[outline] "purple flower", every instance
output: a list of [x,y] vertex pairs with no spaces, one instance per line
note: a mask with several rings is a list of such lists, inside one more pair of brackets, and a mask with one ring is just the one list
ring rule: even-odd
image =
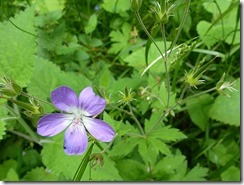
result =
[[93,118],[97,115],[101,113],[104,109],[106,105],[106,101],[94,93],[91,87],[86,87],[80,94],[78,98],[74,91],[70,88],[65,86],[61,86],[54,90],[51,94],[51,100],[55,107],[59,109],[65,113],[56,113],[48,114],[42,117],[38,122],[37,131],[39,135],[46,136],[53,136],[61,132],[66,128],[64,139],[64,150],[66,154],[71,155],[75,155],[82,154],[86,149],[88,145],[88,138],[86,130],[95,138],[103,142],[109,142],[113,139],[114,135],[114,131],[111,126],[99,119]]

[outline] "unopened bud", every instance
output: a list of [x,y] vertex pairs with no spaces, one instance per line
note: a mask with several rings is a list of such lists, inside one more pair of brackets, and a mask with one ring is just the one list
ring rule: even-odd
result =
[[2,79],[3,83],[0,84],[0,92],[5,95],[11,97],[13,97],[20,94],[22,90],[20,86],[12,79],[9,77],[3,77]]
[[131,4],[131,7],[132,11],[139,11],[140,8],[142,3],[142,0],[130,0]]

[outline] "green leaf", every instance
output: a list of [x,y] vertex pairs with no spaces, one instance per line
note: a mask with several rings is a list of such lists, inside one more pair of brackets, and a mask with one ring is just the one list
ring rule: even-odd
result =
[[205,130],[206,126],[208,123],[209,118],[208,114],[212,101],[213,103],[213,98],[212,96],[208,94],[205,94],[198,97],[192,98],[188,100],[186,104],[188,112],[192,121],[196,125],[203,131]]
[[61,179],[57,176],[53,174],[49,170],[45,169],[42,167],[39,167],[35,168],[26,173],[22,180],[23,181],[54,181],[63,180]]
[[153,170],[153,173],[157,181],[158,180],[173,180],[178,181],[184,176],[186,172],[187,164],[185,158],[185,156],[181,155],[172,155],[174,156],[169,156],[165,157],[160,161],[158,162]]
[[209,112],[209,116],[213,119],[217,120],[224,123],[225,124],[236,126],[240,126],[240,79],[237,79],[235,85],[236,83],[236,87],[235,88],[239,91],[237,92],[226,92],[232,97],[228,97],[223,95],[219,95],[216,99]]
[[[209,48],[218,42],[223,41],[227,42],[228,44],[232,44],[232,40],[233,40],[233,44],[237,44],[240,43],[240,30],[239,32],[240,27],[240,23],[233,22],[233,20],[236,20],[236,16],[238,11],[238,6],[234,8],[225,16],[214,25],[212,27],[212,23],[205,21],[200,21],[197,25],[197,31],[204,44]],[[233,39],[234,33],[235,35],[235,36],[234,40]],[[236,23],[237,25],[237,31],[236,28]],[[227,3],[222,3],[225,4]]]
[[0,180],[5,180],[5,179],[9,181],[13,180],[14,182],[16,179],[16,172],[18,165],[16,161],[12,159],[8,160],[4,161],[5,162],[1,164],[0,167]]
[[109,53],[115,54],[129,47],[130,43],[129,44],[130,36],[131,26],[127,23],[125,22],[122,26],[121,30],[112,31],[109,35],[111,37],[111,41],[114,43],[111,46],[110,50],[109,48]]
[[92,14],[89,19],[87,25],[85,27],[85,33],[88,34],[94,31],[97,25],[97,15],[96,14]]
[[[127,55],[124,59],[125,62],[128,62],[128,65],[136,68],[141,73],[144,71],[147,66],[146,62],[145,53],[145,48],[146,46],[142,47],[140,47],[140,48],[133,51],[133,53],[128,56]],[[151,44],[148,53],[148,60],[149,64],[156,60],[159,62],[157,62],[149,69],[153,72],[157,74],[160,74],[165,72],[164,63],[163,65],[163,60],[158,58],[161,56],[160,53],[154,44]],[[156,41],[156,43],[161,50],[162,53],[164,53],[164,43],[161,41]],[[170,46],[171,42],[167,42],[166,45],[167,49]],[[168,61],[168,69],[170,65],[169,65],[170,63]]]
[[44,144],[43,147],[41,154],[43,163],[52,173],[60,177],[64,177],[67,180],[72,180],[80,163],[83,158],[84,155],[71,156],[66,154],[65,153],[63,147],[63,139],[64,135],[63,133],[53,137],[53,142]]
[[[49,101],[50,99],[50,93],[59,86],[65,85],[70,87],[76,91],[77,95],[87,86],[91,84],[91,83],[84,75],[68,72],[64,72],[60,70],[60,68],[51,62],[40,58],[38,58],[35,68],[34,73],[31,79],[31,81],[28,85],[28,89],[27,89],[29,93],[30,94],[40,99],[45,101]],[[44,111],[49,112],[54,110],[54,106],[46,104],[43,103]]]
[[[103,155],[103,160],[104,164],[102,166],[98,165],[98,164],[91,168],[91,172],[90,169],[89,170],[90,166],[89,164],[86,170],[82,179],[82,181],[90,181],[88,180],[97,181],[121,181],[122,179],[120,175],[119,174],[118,170],[115,166],[115,162],[110,159],[107,155]],[[91,180],[90,177],[90,173],[91,175]]]
[[221,173],[221,180],[224,181],[233,181],[231,182],[236,181],[241,181],[240,174],[240,169],[234,166],[230,166],[228,169]]
[[165,126],[161,127],[162,126],[158,127],[149,133],[149,136],[156,138],[157,138],[166,142],[176,141],[179,140],[187,138],[183,133],[178,130],[180,129],[172,128],[170,127],[172,126]]
[[208,168],[201,167],[198,163],[197,165],[186,174],[181,181],[206,181],[205,177],[206,177],[208,172]]
[[18,14],[13,18],[10,19],[15,25],[26,31],[30,32],[31,34],[27,33],[15,27],[10,21],[6,22],[0,23],[0,44],[1,42],[0,49],[0,77],[9,76],[15,80],[15,82],[24,88],[29,81],[32,75],[34,67],[35,61],[35,55],[34,55],[36,51],[35,36],[31,35],[32,34],[36,34],[34,26],[34,7],[30,7],[25,9],[25,11]]
[[147,171],[146,166],[145,166],[141,163],[137,161],[130,159],[127,159],[123,160],[117,161],[117,163],[116,167],[118,168],[120,175],[123,179],[125,181],[132,181],[145,180],[147,175]]
[[[109,154],[112,158],[117,159],[123,158],[128,155],[128,154],[133,152],[134,148],[138,145],[138,141],[139,142],[137,138],[125,138],[127,139],[122,139],[118,141],[116,139],[114,145],[112,149]],[[124,148],[123,149],[123,150],[120,149]]]
[[[215,16],[213,17],[219,16],[220,12],[219,11],[219,8],[222,14],[230,5],[232,1],[233,0],[224,0],[226,1],[218,0],[214,0],[216,1],[210,0],[208,0],[204,2],[203,5],[204,7],[208,12],[213,14]],[[217,6],[216,4],[217,2]]]
[[104,0],[102,4],[102,7],[107,11],[111,13],[117,13],[121,15],[121,16],[125,15],[125,11],[129,10],[130,8],[130,0]]

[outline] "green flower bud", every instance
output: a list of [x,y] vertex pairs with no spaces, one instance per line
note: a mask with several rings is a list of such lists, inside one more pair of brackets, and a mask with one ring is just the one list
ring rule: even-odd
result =
[[0,84],[0,92],[5,95],[11,97],[13,97],[20,94],[22,90],[22,88],[13,80],[9,77],[3,77],[2,79],[3,83]]
[[131,7],[132,11],[139,11],[140,8],[142,3],[142,0],[130,0],[131,4]]

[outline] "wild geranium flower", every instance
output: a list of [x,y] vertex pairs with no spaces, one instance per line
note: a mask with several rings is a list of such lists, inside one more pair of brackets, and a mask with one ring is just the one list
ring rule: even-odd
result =
[[86,130],[96,139],[103,142],[109,142],[113,139],[114,135],[114,131],[112,127],[103,121],[94,117],[99,114],[103,111],[106,105],[106,101],[102,98],[94,93],[91,87],[86,87],[80,94],[78,98],[74,91],[70,88],[65,86],[61,86],[51,92],[51,100],[55,107],[64,112],[60,113],[56,113],[48,114],[42,117],[38,122],[37,131],[39,135],[46,136],[53,136],[61,132],[66,129],[64,137],[64,150],[66,154],[71,155],[75,155],[82,154],[86,149],[88,145],[88,138]]

